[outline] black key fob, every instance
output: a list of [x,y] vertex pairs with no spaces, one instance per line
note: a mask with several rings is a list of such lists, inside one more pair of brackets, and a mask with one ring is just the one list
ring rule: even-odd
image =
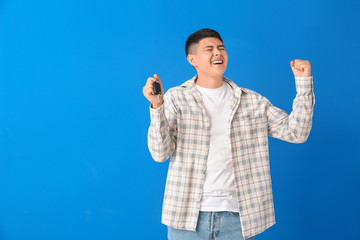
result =
[[159,83],[157,82],[153,82],[153,88],[154,94],[158,95],[161,94],[161,88]]

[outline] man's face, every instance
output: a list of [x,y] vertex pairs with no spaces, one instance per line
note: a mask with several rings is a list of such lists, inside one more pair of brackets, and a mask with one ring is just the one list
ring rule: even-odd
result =
[[226,70],[227,66],[228,56],[224,46],[222,42],[218,38],[212,37],[208,37],[210,38],[205,38],[199,41],[197,48],[197,50],[195,45],[194,48],[193,53],[188,55],[188,60],[190,64],[194,66],[198,73],[204,76],[214,77],[218,76],[222,76]]

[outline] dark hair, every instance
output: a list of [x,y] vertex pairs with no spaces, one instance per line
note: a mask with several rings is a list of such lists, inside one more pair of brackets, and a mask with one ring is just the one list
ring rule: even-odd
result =
[[213,37],[217,38],[222,42],[223,42],[221,37],[219,33],[214,30],[207,28],[203,28],[193,33],[187,38],[185,46],[185,52],[187,57],[190,52],[190,50],[192,46],[198,44],[200,40],[205,39],[203,38]]

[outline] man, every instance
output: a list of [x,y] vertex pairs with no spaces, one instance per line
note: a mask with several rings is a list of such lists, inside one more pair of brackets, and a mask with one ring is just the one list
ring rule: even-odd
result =
[[[168,226],[168,238],[173,240],[220,239],[250,239],[275,224],[275,219],[269,161],[268,136],[295,143],[301,143],[306,141],[311,130],[314,100],[312,84],[311,67],[309,61],[297,60],[289,62],[295,77],[297,94],[293,104],[293,110],[290,115],[272,105],[266,98],[255,92],[245,88],[238,87],[234,82],[223,76],[227,66],[228,56],[220,36],[216,31],[209,29],[201,29],[188,36],[185,48],[187,59],[197,72],[196,76],[179,86],[169,89],[165,95],[160,78],[156,74],[148,79],[142,93],[151,103],[150,107],[151,121],[148,134],[148,146],[154,161],[163,162],[171,156],[164,197],[162,216],[162,223]],[[154,93],[152,84],[156,80],[161,86],[160,102]]]

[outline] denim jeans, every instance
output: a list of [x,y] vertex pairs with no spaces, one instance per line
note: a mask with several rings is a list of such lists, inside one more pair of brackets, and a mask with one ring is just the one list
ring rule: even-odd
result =
[[[244,240],[241,229],[240,221],[239,217],[239,213],[235,212],[230,212],[226,211],[222,212],[210,212],[200,211],[197,226],[196,232],[189,231],[176,229],[168,226],[168,240]],[[252,237],[247,240],[254,240],[254,237]]]

